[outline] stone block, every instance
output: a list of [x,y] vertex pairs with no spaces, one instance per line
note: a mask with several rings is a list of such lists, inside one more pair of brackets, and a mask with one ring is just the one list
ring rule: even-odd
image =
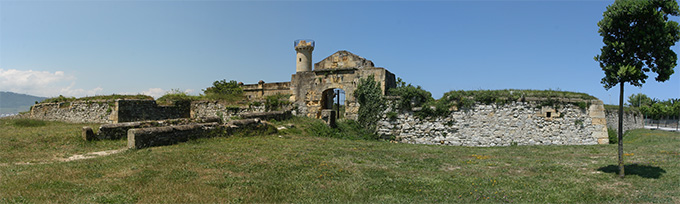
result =
[[96,139],[95,135],[92,128],[87,126],[86,126],[82,128],[82,138],[87,141],[91,141]]

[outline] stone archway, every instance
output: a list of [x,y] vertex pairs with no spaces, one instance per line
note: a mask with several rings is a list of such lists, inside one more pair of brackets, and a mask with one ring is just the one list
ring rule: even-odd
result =
[[319,114],[324,110],[334,110],[338,119],[341,118],[345,118],[345,108],[346,100],[345,91],[339,88],[328,88],[322,92],[321,100],[320,105]]

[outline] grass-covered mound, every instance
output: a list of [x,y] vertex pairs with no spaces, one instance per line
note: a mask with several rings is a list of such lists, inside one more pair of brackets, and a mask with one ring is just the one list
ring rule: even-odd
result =
[[[645,130],[630,131],[624,138],[627,178],[619,179],[616,173],[616,145],[555,146],[464,147],[399,144],[376,140],[353,140],[312,136],[308,126],[317,120],[303,118],[274,123],[278,125],[290,124],[294,126],[275,135],[202,139],[175,145],[125,152],[92,159],[67,162],[52,162],[56,158],[96,151],[125,148],[125,140],[88,142],[80,140],[80,124],[49,122],[42,126],[26,127],[7,120],[0,120],[0,178],[0,203],[13,202],[41,203],[48,202],[89,203],[225,203],[233,202],[260,203],[469,203],[473,202],[514,203],[680,203],[680,152],[680,133]],[[25,162],[45,164],[21,164]]]

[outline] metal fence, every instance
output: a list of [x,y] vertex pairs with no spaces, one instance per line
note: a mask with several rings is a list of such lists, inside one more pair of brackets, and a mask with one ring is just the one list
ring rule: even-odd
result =
[[679,130],[680,128],[680,121],[676,119],[670,119],[664,120],[666,119],[657,120],[649,119],[645,119],[644,121],[644,125],[649,127],[664,128],[673,128],[677,130]]

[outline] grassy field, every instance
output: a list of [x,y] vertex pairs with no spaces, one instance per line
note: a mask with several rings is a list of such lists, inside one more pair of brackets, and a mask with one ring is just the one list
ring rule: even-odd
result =
[[625,180],[616,177],[616,145],[562,146],[460,147],[399,144],[381,141],[349,140],[307,136],[303,129],[311,120],[298,118],[278,124],[293,123],[299,126],[276,135],[203,139],[175,145],[130,151],[91,159],[63,162],[56,161],[74,154],[125,148],[125,141],[106,141],[86,142],[80,140],[80,128],[84,124],[18,122],[10,120],[0,120],[0,203],[28,202],[123,203],[139,202],[143,203],[268,202],[325,203],[465,203],[474,202],[497,203],[573,203],[646,203],[653,202],[680,204],[680,133],[643,130],[630,131],[624,140],[627,166]]

